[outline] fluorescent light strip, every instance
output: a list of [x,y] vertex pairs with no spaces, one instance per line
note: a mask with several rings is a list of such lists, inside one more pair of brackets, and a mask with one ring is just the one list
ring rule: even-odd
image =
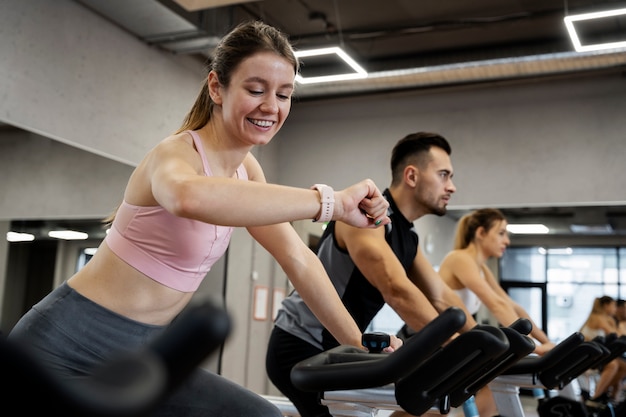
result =
[[605,44],[582,45],[578,37],[576,30],[574,26],[574,22],[622,15],[626,15],[626,8],[622,9],[618,9],[600,12],[597,12],[574,15],[564,17],[564,22],[575,49],[578,52],[583,52],[619,48],[626,48],[626,41],[603,43]]
[[545,225],[541,224],[507,224],[507,231],[514,234],[546,234],[550,231]]
[[33,234],[25,233],[13,232],[9,231],[6,235],[6,238],[8,242],[20,242],[31,241],[35,240],[35,236]]
[[47,236],[54,238],[68,240],[85,240],[88,238],[88,234],[83,232],[79,232],[70,230],[57,230],[55,231],[49,231]]
[[569,247],[565,247],[567,248],[552,248],[547,250],[547,254],[554,255],[569,255],[573,254],[573,249]]
[[338,81],[367,78],[368,74],[361,66],[344,51],[338,47],[328,47],[319,49],[295,51],[296,58],[327,55],[335,54],[345,61],[356,72],[350,73],[324,76],[308,77],[303,77],[299,74],[296,75],[296,82],[303,84],[307,84]]

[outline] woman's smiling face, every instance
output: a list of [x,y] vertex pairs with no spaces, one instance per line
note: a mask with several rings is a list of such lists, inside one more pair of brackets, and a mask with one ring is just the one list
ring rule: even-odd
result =
[[[268,143],[280,129],[289,114],[291,106],[291,99],[294,89],[295,74],[293,64],[286,59],[272,52],[259,52],[241,61],[232,75],[229,86],[218,86],[218,96],[212,97],[216,104],[220,106],[224,125],[230,137],[235,138],[250,145],[262,145]],[[210,85],[212,77],[217,80],[216,76],[212,73],[209,77]]]

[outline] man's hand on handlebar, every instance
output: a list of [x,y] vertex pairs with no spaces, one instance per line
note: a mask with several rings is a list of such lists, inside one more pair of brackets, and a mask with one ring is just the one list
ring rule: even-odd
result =
[[403,340],[399,338],[394,335],[390,335],[390,346],[387,348],[383,349],[383,352],[390,353],[396,350],[402,346],[403,344]]
[[403,341],[394,335],[392,335],[380,332],[375,332],[373,333],[364,333],[362,336],[362,344],[369,352],[374,353],[379,353],[381,352],[390,353],[396,350],[402,346]]

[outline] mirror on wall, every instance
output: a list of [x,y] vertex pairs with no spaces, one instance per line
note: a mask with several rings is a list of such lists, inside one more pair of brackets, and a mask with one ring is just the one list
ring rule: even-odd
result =
[[30,219],[26,220],[11,220],[9,233],[16,233],[37,241],[48,240],[56,240],[56,238],[50,235],[50,232],[60,232],[67,231],[76,232],[78,236],[76,240],[84,239],[85,240],[101,240],[105,237],[107,226],[103,223],[102,219],[43,219],[35,220]]
[[[512,236],[512,244],[528,240],[554,240],[557,236],[560,240],[585,241],[591,242],[600,241],[623,242],[626,246],[626,203],[622,205],[598,205],[527,207],[499,207],[511,224],[519,224],[538,223],[546,225],[550,231],[545,235],[537,235],[533,237],[517,235]],[[61,229],[68,229],[88,233],[90,239],[103,239],[106,231],[101,219],[56,219],[22,220],[11,220],[11,231],[23,233],[31,233],[38,239],[50,239],[47,234],[50,230]],[[467,208],[459,209],[451,208],[446,215],[456,221],[474,209]]]
[[[538,245],[545,243],[582,245],[587,244],[596,245],[600,244],[619,245],[626,245],[626,205],[581,205],[579,206],[512,207],[499,208],[506,217],[509,224],[544,224],[549,230],[547,234],[533,234],[529,235],[511,234],[511,246]],[[449,209],[447,215],[455,220],[472,211],[471,209]]]

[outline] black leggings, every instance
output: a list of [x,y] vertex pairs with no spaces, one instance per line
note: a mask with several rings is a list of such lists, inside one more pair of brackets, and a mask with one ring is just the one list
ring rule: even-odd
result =
[[301,339],[286,332],[278,327],[274,327],[270,337],[266,358],[266,370],[269,377],[272,382],[294,405],[298,410],[302,417],[331,417],[328,408],[320,403],[321,393],[300,391],[292,383],[290,377],[291,370],[294,365],[303,360],[323,352],[322,350]]
[[[102,307],[81,295],[64,283],[49,294],[22,317],[12,330],[9,337],[27,343],[44,365],[62,378],[81,378],[89,375],[104,362],[121,353],[140,349],[163,331],[165,327],[143,324],[129,319]],[[203,369],[199,369],[182,384],[150,417],[199,417],[218,416],[241,417],[278,417],[282,415],[278,408],[265,399],[249,390],[221,376]]]

